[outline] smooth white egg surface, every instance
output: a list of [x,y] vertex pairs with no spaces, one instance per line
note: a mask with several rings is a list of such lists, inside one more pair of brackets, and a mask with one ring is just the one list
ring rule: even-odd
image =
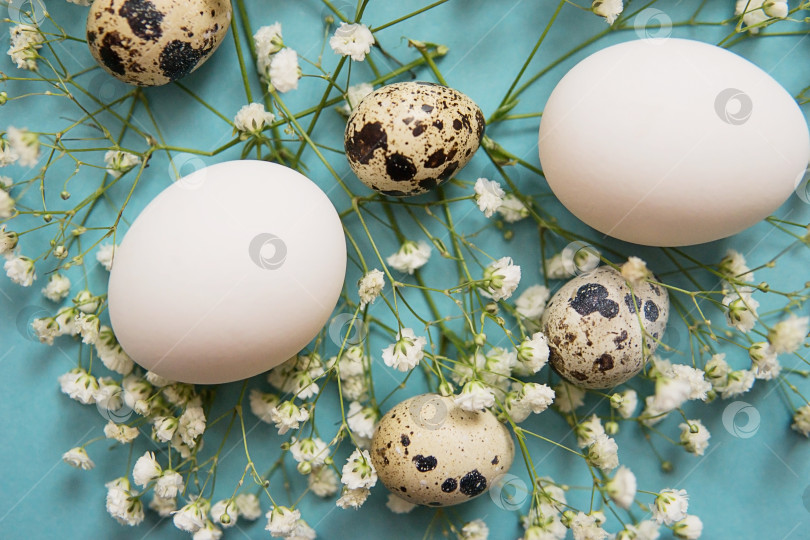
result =
[[189,383],[222,383],[247,378],[272,368],[296,354],[316,336],[331,315],[342,289],[346,268],[346,246],[340,218],[327,196],[304,175],[281,165],[259,161],[233,161],[210,166],[181,179],[160,193],[134,221],[115,255],[109,282],[109,309],[112,326],[124,350],[143,367],[169,379]]
[[575,216],[606,235],[638,244],[662,246],[694,245],[733,235],[767,217],[789,198],[805,171],[810,159],[810,138],[806,120],[792,96],[761,68],[724,49],[697,41],[669,38],[639,40],[611,46],[587,57],[567,73],[553,91],[545,107],[539,133],[540,163],[552,191]]

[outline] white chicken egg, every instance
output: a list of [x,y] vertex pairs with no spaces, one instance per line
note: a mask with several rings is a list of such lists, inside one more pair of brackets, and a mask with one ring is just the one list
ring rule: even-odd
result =
[[604,234],[634,243],[661,246],[676,246],[702,243],[733,235],[767,217],[786,201],[800,181],[810,158],[810,138],[805,118],[792,96],[764,71],[743,58],[724,49],[696,41],[670,38],[638,40],[615,45],[592,54],[569,71],[554,89],[544,109],[539,136],[540,161],[551,190],[574,215]]
[[281,165],[259,161],[231,161],[201,169],[165,189],[139,214],[116,252],[109,282],[109,311],[113,329],[122,347],[136,363],[168,379],[190,383],[222,383],[246,378],[268,370],[296,354],[318,334],[333,310],[345,282],[346,250],[341,220],[329,199],[314,183],[299,173]]

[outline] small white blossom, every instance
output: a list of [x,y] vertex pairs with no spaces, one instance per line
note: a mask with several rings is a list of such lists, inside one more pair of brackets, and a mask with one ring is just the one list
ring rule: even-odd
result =
[[[774,2],[770,0],[737,0],[735,8],[735,15],[741,16],[746,29],[752,34],[757,34],[766,22],[772,18],[780,15],[784,12],[787,16],[787,3],[784,1],[784,9],[781,5],[783,2]],[[768,4],[768,12],[764,8],[764,4]]]
[[136,485],[145,486],[151,481],[159,477],[162,473],[162,468],[156,460],[153,452],[146,452],[137,460],[133,469],[133,479]]
[[155,495],[164,499],[173,499],[184,490],[184,482],[183,478],[178,472],[171,470],[165,470],[157,480],[154,487]]
[[618,447],[615,441],[606,435],[598,435],[593,442],[588,448],[587,453],[588,462],[604,471],[608,471],[614,469],[619,465],[618,456]]
[[697,540],[701,537],[703,529],[703,524],[699,517],[692,515],[687,515],[685,518],[677,522],[673,527],[673,532],[676,537],[685,540]]
[[758,342],[751,345],[748,350],[752,365],[751,371],[753,372],[756,379],[767,380],[771,380],[777,377],[781,371],[781,365],[777,358],[777,354],[772,349],[771,345],[766,342]]
[[11,217],[14,212],[15,206],[15,201],[4,189],[0,189],[0,219],[7,219]]
[[484,294],[497,301],[509,298],[513,293],[519,284],[521,277],[521,270],[520,266],[514,265],[511,257],[504,257],[488,265],[484,271],[483,278],[485,282],[484,289]]
[[514,369],[514,373],[521,376],[527,376],[536,373],[546,365],[549,355],[549,350],[547,338],[542,332],[537,332],[528,337],[526,337],[517,348],[517,363]]
[[297,89],[301,72],[296,51],[290,48],[286,48],[274,54],[271,59],[268,71],[269,79],[270,84],[279,92],[284,93]]
[[611,499],[620,507],[629,510],[635,498],[637,490],[637,483],[636,478],[630,469],[622,465],[618,469],[613,478],[606,483],[606,490]]
[[36,26],[21,24],[10,27],[10,47],[7,52],[11,59],[19,69],[24,69],[32,71],[37,71],[37,66],[38,50],[42,47],[42,43],[46,40]]
[[580,448],[584,448],[594,443],[599,436],[606,434],[600,419],[595,413],[587,419],[578,424],[574,429],[577,439],[577,443]]
[[515,303],[516,310],[522,317],[538,321],[545,311],[546,305],[550,297],[550,292],[548,288],[542,285],[532,285],[523,292],[518,298]]
[[271,393],[265,393],[255,388],[250,390],[249,401],[251,412],[263,422],[270,424],[273,423],[273,416],[272,412],[280,401],[278,395]]
[[99,329],[98,337],[95,344],[96,352],[98,356],[106,368],[123,375],[128,375],[132,371],[134,364],[127,354],[122,349],[110,327],[102,325]]
[[620,416],[626,419],[632,417],[638,405],[638,396],[635,390],[629,389],[620,392],[614,393],[611,397],[610,403],[612,408],[616,409]]
[[405,514],[411,512],[417,505],[410,502],[398,496],[393,493],[389,493],[387,499],[386,506],[392,513],[399,514]]
[[29,257],[22,256],[8,258],[4,264],[4,269],[8,277],[15,283],[24,287],[31,286],[36,278],[34,263]]
[[726,320],[728,325],[744,333],[749,332],[755,325],[758,317],[757,310],[760,304],[747,293],[735,293],[727,294],[722,300],[722,304],[727,308],[725,314]]
[[62,392],[66,394],[71,398],[83,404],[90,404],[95,403],[95,395],[99,388],[96,378],[80,368],[76,368],[58,377]]
[[104,433],[107,438],[115,440],[123,444],[128,444],[137,438],[139,431],[137,428],[122,424],[115,423],[115,422],[111,420],[104,426]]
[[41,290],[44,297],[54,302],[58,302],[67,297],[70,291],[71,283],[69,278],[58,273],[53,273],[50,277],[47,286]]
[[385,284],[384,273],[377,269],[373,269],[363,276],[358,283],[358,292],[361,302],[361,308],[373,303],[383,290]]
[[771,329],[768,335],[768,339],[774,352],[778,354],[785,353],[792,353],[798,350],[803,343],[808,334],[808,327],[810,324],[810,317],[798,317],[792,314],[791,316],[775,324]]
[[623,4],[622,0],[594,0],[592,3],[592,9],[595,14],[604,18],[609,25],[612,25],[618,17],[623,12]]
[[489,218],[502,206],[505,193],[498,182],[482,178],[478,178],[474,187],[475,195],[475,199],[480,211],[484,213],[485,217]]
[[109,377],[100,377],[97,381],[99,385],[99,389],[94,396],[95,401],[100,410],[117,411],[123,407],[123,394],[121,386],[113,379]]
[[580,388],[563,381],[561,381],[554,389],[556,397],[554,405],[561,413],[570,413],[584,404],[585,391]]
[[275,119],[274,114],[266,110],[263,104],[259,103],[251,103],[242,107],[237,113],[234,119],[234,126],[236,130],[245,134],[250,133],[256,134],[261,132],[265,126],[270,125]]
[[726,385],[722,388],[721,397],[726,399],[746,393],[752,388],[755,380],[754,373],[749,370],[736,370],[729,373],[727,378]]
[[[688,452],[700,456],[704,455],[705,450],[708,446],[708,441],[710,437],[710,433],[700,420],[689,420],[688,423],[682,423],[678,425],[681,430],[680,442]],[[693,434],[692,429],[696,430]]]
[[173,439],[179,425],[178,419],[172,416],[165,417],[163,416],[158,416],[153,419],[153,435],[159,442],[169,442]]
[[226,528],[236,525],[239,513],[235,499],[227,499],[216,502],[211,508],[210,513],[212,521],[216,524]]
[[329,497],[337,493],[339,485],[339,478],[336,472],[330,467],[325,466],[313,470],[308,477],[308,487],[314,494],[320,497]]
[[287,540],[314,540],[317,536],[316,531],[309,526],[303,519],[299,519],[296,523],[295,528],[291,534],[287,536]]
[[6,225],[0,225],[0,255],[5,255],[11,252],[17,245],[18,241],[18,237],[16,233],[10,231],[6,232]]
[[707,379],[711,384],[714,389],[719,390],[725,388],[731,368],[725,360],[725,353],[720,353],[712,356],[705,366],[705,375]]
[[272,55],[281,50],[283,46],[282,27],[280,23],[276,22],[275,24],[260,27],[255,33],[253,37],[257,54],[259,57]]
[[[750,290],[744,286],[741,287],[733,285],[740,283],[748,283],[752,282],[754,278],[754,274],[747,265],[745,258],[741,253],[730,249],[718,265],[718,271],[724,276],[723,291],[737,290],[741,292],[750,292]],[[758,0],[750,0],[754,2]]]
[[538,414],[544,411],[553,403],[555,396],[554,390],[544,384],[530,382],[523,385],[521,392],[520,399],[521,404],[528,407],[533,414]]
[[361,507],[367,499],[370,493],[370,490],[366,488],[350,489],[344,487],[340,498],[336,501],[336,505],[341,508],[346,509],[350,508],[357,509]]
[[519,198],[513,194],[509,193],[503,197],[501,205],[497,209],[497,211],[507,223],[514,223],[526,218],[529,214],[529,210]]
[[64,462],[78,469],[87,470],[93,469],[95,465],[91,458],[88,455],[84,447],[76,447],[69,450],[63,454],[62,459]]
[[806,437],[810,437],[810,404],[801,407],[796,410],[793,417],[793,421],[791,428]]
[[306,408],[300,408],[291,401],[285,401],[272,409],[270,413],[272,421],[281,436],[291,429],[298,429],[300,423],[308,420],[310,415]]
[[211,520],[206,519],[204,525],[192,534],[192,540],[220,540],[224,532],[216,526]]
[[663,489],[656,497],[654,503],[650,505],[653,518],[657,523],[669,526],[685,518],[687,514],[688,506],[688,495],[686,490]]
[[658,540],[660,536],[659,529],[660,526],[655,521],[649,520],[644,520],[635,525],[628,524],[625,528],[616,535],[616,540]]
[[464,410],[475,412],[480,411],[493,406],[495,402],[495,398],[493,390],[480,381],[470,381],[463,386],[462,390],[454,399],[455,404]]
[[364,61],[366,55],[370,52],[371,46],[375,43],[375,39],[372,33],[366,25],[357,23],[353,24],[349,24],[342,22],[329,41],[330,46],[335,53],[344,56],[349,56],[356,61]]
[[351,490],[359,489],[363,488],[368,489],[374,486],[377,481],[377,475],[367,450],[356,449],[347,460],[346,464],[342,468],[341,482]]
[[600,522],[597,515],[579,512],[572,518],[570,526],[573,534],[574,540],[605,540],[609,535],[600,526]]
[[164,518],[169,517],[176,511],[177,507],[176,498],[162,498],[155,495],[149,503],[149,508],[156,512],[159,516]]
[[63,334],[57,321],[52,317],[47,317],[45,318],[39,318],[34,320],[31,325],[31,328],[41,343],[48,345],[52,345],[55,338]]
[[350,430],[357,436],[363,438],[371,438],[378,418],[376,411],[371,407],[365,407],[357,401],[350,402],[350,404],[346,419]]
[[395,269],[401,272],[406,272],[412,275],[414,271],[422,267],[428,262],[431,252],[431,248],[426,242],[422,241],[416,242],[408,240],[403,243],[398,251],[386,259],[386,262]]
[[100,319],[95,315],[88,315],[84,313],[77,313],[75,320],[75,327],[79,335],[81,335],[83,343],[91,345],[94,345],[98,339],[100,328]]
[[348,116],[354,108],[356,108],[362,99],[374,91],[373,85],[369,83],[361,83],[359,84],[350,86],[347,90],[346,95],[346,100],[344,105],[337,110],[342,113]]
[[118,178],[135,167],[140,163],[140,157],[134,154],[125,151],[117,150],[110,150],[105,153],[104,161],[109,174],[115,178]]
[[639,258],[632,255],[621,267],[621,273],[624,280],[630,284],[634,288],[641,286],[652,274],[647,267],[646,262]]
[[[329,449],[326,443],[317,437],[311,438],[294,439],[290,447],[290,452],[293,458],[299,465],[299,470],[305,474],[309,472],[314,468],[322,466],[329,456]],[[306,467],[300,467],[303,463]]]
[[427,343],[426,338],[421,336],[417,337],[412,329],[408,328],[402,328],[397,334],[395,343],[391,344],[382,351],[382,356],[384,363],[388,366],[403,372],[411,370],[423,359],[424,355],[423,349]]
[[105,484],[108,490],[106,497],[106,508],[109,514],[118,521],[121,525],[135,526],[141,523],[144,518],[143,505],[139,498],[132,493],[130,484],[127,478],[122,477]]
[[489,535],[489,529],[486,524],[482,519],[476,519],[464,524],[458,535],[458,540],[487,540]]
[[763,10],[765,14],[772,18],[784,19],[789,15],[789,6],[787,0],[766,0],[763,4]]
[[239,516],[250,521],[258,519],[261,515],[260,501],[256,495],[251,493],[243,493],[238,495],[237,495],[235,499],[239,514]]
[[118,246],[113,243],[107,243],[100,245],[96,253],[96,260],[108,271],[110,271],[112,267],[115,254]]
[[178,432],[183,442],[191,448],[194,448],[197,438],[205,431],[206,425],[206,419],[202,407],[196,406],[188,406],[178,420],[179,421]]
[[300,519],[301,515],[299,510],[293,510],[287,507],[281,506],[274,506],[266,513],[267,523],[265,529],[269,531],[272,537],[286,537],[292,534],[295,529],[296,523]]
[[205,525],[207,510],[207,503],[202,499],[196,499],[175,512],[173,518],[173,524],[179,529],[188,532],[195,533]]

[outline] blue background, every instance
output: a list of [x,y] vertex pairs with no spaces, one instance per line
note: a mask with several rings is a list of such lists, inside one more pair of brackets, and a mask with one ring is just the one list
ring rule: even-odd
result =
[[[82,407],[61,394],[56,378],[76,365],[76,347],[65,340],[50,349],[35,342],[26,327],[32,319],[55,308],[38,293],[45,282],[43,267],[33,288],[21,289],[0,276],[0,365],[4,371],[0,415],[3,450],[0,462],[0,538],[188,538],[152,512],[138,529],[121,527],[104,512],[104,482],[127,473],[127,448],[100,442],[89,446],[97,467],[90,472],[76,471],[61,462],[62,452],[100,434],[103,422],[94,406]],[[713,436],[706,456],[700,459],[655,439],[656,448],[675,468],[665,474],[638,430],[628,425],[618,436],[621,462],[629,465],[639,478],[639,489],[684,488],[690,492],[690,510],[704,519],[706,538],[810,539],[810,442],[790,430],[790,413],[777,383],[759,384],[741,399],[752,405],[762,421],[751,436],[737,437],[724,428],[722,416],[728,401],[688,410],[690,417],[701,417]],[[405,62],[417,58],[404,37],[446,44],[451,52],[438,63],[449,84],[471,96],[489,117],[555,9],[556,3],[522,0],[456,0],[376,34],[387,51]],[[299,508],[321,538],[422,538],[436,511],[420,508],[407,515],[394,515],[385,508],[385,490],[380,484],[360,512],[336,509],[332,499],[305,498]],[[231,139],[230,127],[200,107],[174,86],[146,90],[165,138],[176,146],[211,150]],[[315,60],[323,42],[322,5],[314,0],[288,1],[248,1],[253,28],[282,21],[286,45]],[[747,40],[732,49],[765,69],[794,95],[809,83],[810,43],[806,35]],[[230,118],[246,102],[230,35],[212,59],[183,82]],[[566,5],[527,73],[532,74],[604,28],[604,20]],[[0,126],[26,126],[44,131],[61,128],[78,113],[61,99],[40,97],[10,103],[0,109]],[[745,253],[753,265],[763,263],[789,245],[785,236],[763,224],[732,239],[687,249],[706,262],[717,261],[729,246]],[[525,271],[520,291],[540,280],[534,227],[528,221],[514,226],[515,237],[508,243],[492,228],[476,239],[495,256],[512,255]],[[610,43],[638,38],[631,27],[603,38],[553,69],[525,93],[514,113],[540,111],[555,83],[578,60]],[[478,517],[485,519],[495,539],[521,536],[515,513],[504,511],[486,495],[468,504],[443,511],[457,523]],[[578,460],[549,445],[531,445],[538,471],[573,486],[589,485],[589,476]],[[517,155],[538,166],[535,118],[499,124],[487,133]],[[793,291],[807,281],[808,250],[794,246],[775,268],[758,272],[757,278]],[[155,155],[124,217],[127,223],[172,180],[165,156]],[[252,452],[259,469],[275,460],[282,438],[247,414]],[[240,440],[232,436],[222,456],[218,496],[229,494],[246,463]],[[427,4],[405,0],[397,2],[372,1],[362,21],[374,27]],[[576,440],[561,417],[550,412],[527,420],[525,426],[573,447]],[[85,8],[55,0],[46,2],[53,16],[74,35],[81,35]],[[340,211],[346,208],[347,198],[310,152],[305,154],[311,177],[330,195]],[[656,270],[676,282],[661,251],[611,241],[607,243],[621,253],[641,255]],[[329,111],[317,126],[316,140],[339,147],[344,119]],[[310,104],[322,93],[323,83],[304,79],[299,90],[283,96],[294,111]],[[128,88],[93,70],[82,82],[105,98],[122,96]],[[675,26],[672,35],[718,43],[731,28]],[[457,219],[466,231],[475,231],[486,223],[471,202],[457,204]],[[686,19],[696,2],[659,2],[655,5],[675,22]],[[92,66],[92,59],[82,43],[56,46],[76,66]],[[225,537],[267,538],[263,518],[253,524],[243,521]],[[542,203],[567,226],[594,237],[593,232],[552,201]],[[778,213],[805,224],[810,216],[807,206],[794,196]],[[481,152],[459,178],[493,177],[493,169]],[[517,184],[528,194],[548,191],[543,180],[526,172],[516,172]],[[733,2],[712,2],[700,18],[715,21],[732,16]],[[90,257],[86,265],[91,290],[103,292],[107,275]],[[355,193],[367,193],[339,155],[330,159]],[[378,396],[393,390],[399,380],[386,375],[377,367]],[[90,180],[78,176],[69,186],[76,195],[94,188],[100,172]],[[111,223],[116,209],[106,201],[93,216],[101,224]],[[219,388],[219,406],[235,401],[239,384]],[[293,495],[300,493],[306,482],[289,465],[287,474]],[[436,251],[424,274],[427,281],[442,279]],[[421,389],[416,377],[382,409]],[[591,491],[571,491],[568,502],[585,509]],[[685,345],[685,331],[674,323],[668,332],[669,343]],[[385,254],[395,250],[394,236],[384,229],[379,236]],[[365,66],[353,66],[353,83],[371,79]],[[12,97],[32,87],[12,82],[3,87]],[[670,418],[660,427],[671,436],[677,436],[677,418]],[[319,412],[337,407],[332,391],[319,405]],[[239,156],[235,150],[201,161],[212,163]],[[3,54],[0,69],[9,74],[20,74]],[[131,135],[123,146],[143,150],[144,142]],[[323,65],[330,70],[337,62],[327,45]],[[75,292],[83,287],[81,273],[71,272]],[[350,266],[346,282],[353,285],[360,272]],[[117,202],[127,192],[121,185],[109,195]],[[522,463],[516,462],[511,473],[527,478]],[[332,434],[334,427],[320,414],[324,434]],[[133,455],[138,456],[149,446],[142,436]],[[286,502],[283,488],[275,484],[274,494],[279,502]],[[787,366],[802,368],[800,358],[782,359]],[[810,395],[810,383],[793,378],[794,383]],[[745,367],[745,357],[729,356],[735,367]],[[7,23],[0,23],[3,48],[7,40]],[[448,196],[469,194],[469,190],[453,187]],[[437,519],[431,533],[440,534],[443,521]],[[783,29],[808,31],[806,26],[795,24]],[[763,310],[779,305],[762,298]],[[211,252],[202,264],[212,264],[217,254]],[[25,171],[9,169],[0,173],[23,175]],[[432,74],[420,69],[418,76],[429,80]],[[384,307],[375,306],[375,315],[384,316]],[[371,348],[377,351],[387,342],[382,339]],[[347,13],[353,10],[347,3],[337,3]],[[260,377],[251,386],[267,387]],[[382,70],[387,62],[375,53]]]

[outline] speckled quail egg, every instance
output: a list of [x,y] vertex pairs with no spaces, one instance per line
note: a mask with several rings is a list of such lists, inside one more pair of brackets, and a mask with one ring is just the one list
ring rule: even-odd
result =
[[359,179],[369,187],[386,195],[402,197],[420,194],[428,191],[451,177],[468,163],[478,148],[485,129],[485,120],[479,107],[467,96],[451,88],[427,82],[404,82],[387,85],[366,96],[357,106],[348,119],[344,141],[347,159]]
[[549,303],[541,319],[541,326],[548,339],[550,351],[549,361],[554,370],[573,384],[586,388],[599,389],[611,388],[628,380],[641,371],[647,358],[655,349],[666,328],[669,312],[669,300],[667,291],[659,286],[645,282],[631,290],[618,270],[608,266],[602,266],[592,271],[573,278],[559,289]]
[[87,40],[91,53],[103,68],[121,81],[138,86],[154,86],[166,84],[182,77],[193,71],[209,58],[220,44],[230,25],[232,10],[230,0],[95,0],[90,9],[87,20]]
[[447,506],[462,503],[480,495],[489,489],[498,478],[509,470],[514,456],[514,447],[510,433],[491,412],[468,412],[456,406],[452,398],[433,394],[423,394],[406,400],[393,407],[380,421],[372,439],[371,458],[380,480],[387,488],[398,496],[412,503],[431,506]]

